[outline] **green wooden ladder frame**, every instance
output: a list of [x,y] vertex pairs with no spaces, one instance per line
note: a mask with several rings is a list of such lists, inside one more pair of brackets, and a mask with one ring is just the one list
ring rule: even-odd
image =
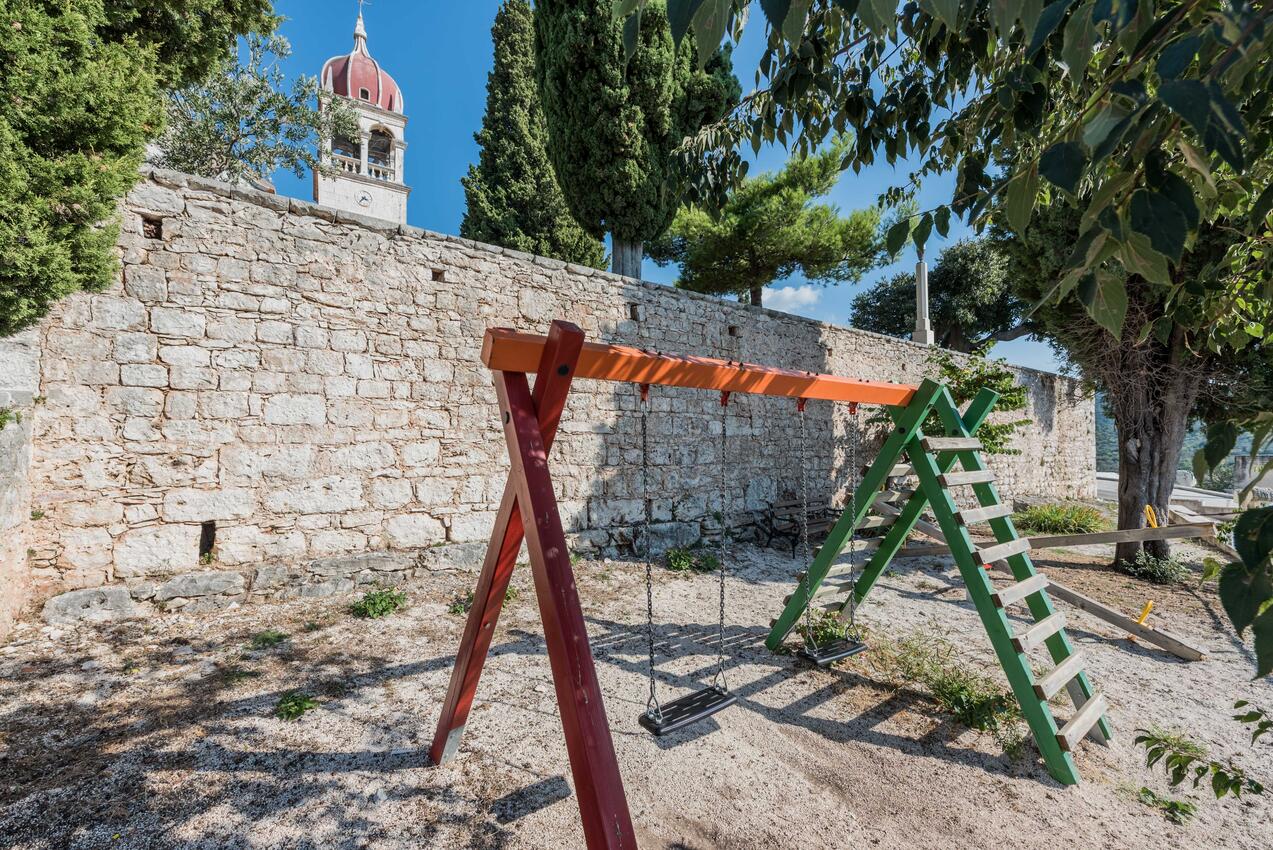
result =
[[[922,426],[930,411],[936,410],[947,437],[971,437],[980,428],[1000,396],[992,391],[982,390],[961,416],[946,386],[926,379],[907,406],[888,408],[895,426],[854,494],[852,513],[844,511],[771,630],[765,645],[775,651],[794,627],[854,532],[872,509],[877,494],[897,461],[906,453],[920,482],[853,586],[854,603],[863,601],[927,508],[931,506],[997,656],[1051,775],[1065,785],[1081,781],[1071,753],[1062,748],[1057,736],[1059,729],[1047,700],[1036,695],[1029,657],[1015,648],[1011,623],[1005,610],[993,602],[995,587],[975,556],[976,546],[967,528],[956,519],[957,505],[939,479],[959,461],[966,472],[986,470],[978,449],[929,452],[923,446]],[[1044,641],[1053,662],[1058,664],[1076,652],[1062,628]],[[1066,686],[1077,709],[1096,694],[1085,673],[1080,671]],[[1037,574],[1028,553],[1018,553],[1005,560],[1018,583]],[[1024,598],[1036,622],[1055,613],[1045,589]],[[1000,517],[988,521],[998,544],[1019,539],[1010,517]],[[1001,504],[994,482],[971,485],[981,506]],[[1106,742],[1113,734],[1103,715],[1089,734]]]

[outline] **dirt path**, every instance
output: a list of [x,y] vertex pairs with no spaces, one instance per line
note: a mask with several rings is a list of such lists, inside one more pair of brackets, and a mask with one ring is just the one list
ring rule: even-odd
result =
[[[583,843],[529,573],[519,570],[459,758],[439,770],[427,767],[427,750],[463,622],[447,605],[471,585],[471,574],[442,574],[408,589],[411,607],[387,619],[363,622],[347,614],[348,600],[256,605],[217,615],[158,618],[83,630],[23,627],[0,656],[0,845],[27,848],[335,848],[570,847]],[[1235,754],[1254,775],[1273,779],[1273,746],[1250,750],[1228,707],[1241,696],[1273,709],[1273,688],[1251,681],[1250,655],[1232,636],[1211,591],[1156,587],[1092,566],[1099,560],[1080,552],[1050,552],[1040,563],[1059,580],[1129,611],[1154,598],[1157,623],[1211,649],[1208,661],[1192,664],[1127,640],[1115,630],[1071,608],[1072,636],[1091,658],[1089,675],[1109,697],[1116,738],[1109,748],[1084,746],[1077,759],[1086,783],[1065,789],[1047,777],[1031,745],[1014,761],[986,734],[962,728],[921,693],[891,688],[868,654],[834,670],[810,670],[763,649],[764,626],[776,614],[797,565],[782,553],[742,548],[733,559],[728,630],[729,682],[740,702],[713,720],[659,741],[635,723],[645,701],[642,570],[636,564],[582,562],[576,570],[634,822],[643,846],[688,848],[891,847],[1198,847],[1267,848],[1273,843],[1273,799],[1216,800],[1199,790],[1174,793],[1198,803],[1198,816],[1178,827],[1133,797],[1142,784],[1168,794],[1162,774],[1145,771],[1133,730],[1152,724],[1188,731],[1219,755]],[[861,614],[882,640],[922,628],[940,630],[958,645],[961,659],[1001,678],[975,614],[941,558],[905,560],[884,578]],[[716,586],[710,577],[686,578],[659,570],[656,588],[663,693],[671,697],[711,678]],[[281,693],[299,688],[315,696],[320,706],[293,723],[272,716]],[[251,650],[250,637],[269,628],[290,636],[274,649]]]

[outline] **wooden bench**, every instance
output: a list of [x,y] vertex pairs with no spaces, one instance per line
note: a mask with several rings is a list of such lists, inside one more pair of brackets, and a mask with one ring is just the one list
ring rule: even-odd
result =
[[[769,546],[776,537],[790,541],[792,556],[796,554],[801,538],[801,502],[798,498],[777,501],[770,509],[767,526],[764,530],[767,536],[765,544]],[[824,537],[837,518],[829,504],[810,505],[807,514],[810,541]]]

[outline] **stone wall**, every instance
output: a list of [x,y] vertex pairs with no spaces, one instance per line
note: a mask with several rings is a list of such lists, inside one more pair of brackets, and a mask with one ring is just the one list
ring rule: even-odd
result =
[[[914,384],[929,372],[925,348],[910,343],[714,299],[172,173],[154,172],[132,192],[124,208],[121,281],[109,291],[67,298],[41,327],[40,404],[36,409],[32,484],[44,521],[33,524],[31,569],[37,597],[107,585],[128,590],[109,604],[212,608],[251,597],[333,593],[479,557],[503,488],[507,463],[490,377],[478,359],[484,330],[491,325],[543,332],[556,316],[576,322],[595,340]],[[798,487],[799,426],[793,402],[742,396],[729,406],[726,458],[721,458],[721,409],[713,393],[655,388],[652,395],[650,487],[659,542],[690,542],[711,531],[726,481],[729,515],[741,524]],[[569,402],[553,457],[554,481],[573,544],[581,550],[625,546],[641,510],[638,399],[632,387],[580,380]],[[1024,370],[1033,421],[1016,456],[993,459],[1006,493],[1091,496],[1093,488],[1093,407],[1071,380]],[[808,412],[810,482],[819,499],[843,499],[849,480],[852,422],[845,408],[813,401]],[[69,598],[69,610],[106,604],[99,592]]]
[[33,427],[32,410],[35,402],[39,363],[37,332],[30,331],[0,341],[0,363],[7,363],[0,385],[0,639],[5,636],[30,597],[31,587],[27,552],[30,545],[29,526],[33,523],[30,475]]

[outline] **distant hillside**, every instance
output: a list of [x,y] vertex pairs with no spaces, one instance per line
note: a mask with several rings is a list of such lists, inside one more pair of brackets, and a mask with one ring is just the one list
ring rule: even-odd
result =
[[[1096,468],[1098,472],[1116,472],[1118,457],[1116,428],[1113,421],[1106,413],[1103,395],[1098,393],[1096,399]],[[1195,425],[1186,438],[1178,465],[1180,469],[1191,470],[1194,453],[1206,442],[1202,427]],[[1234,454],[1242,454],[1250,451],[1250,435],[1241,435],[1235,450]]]

